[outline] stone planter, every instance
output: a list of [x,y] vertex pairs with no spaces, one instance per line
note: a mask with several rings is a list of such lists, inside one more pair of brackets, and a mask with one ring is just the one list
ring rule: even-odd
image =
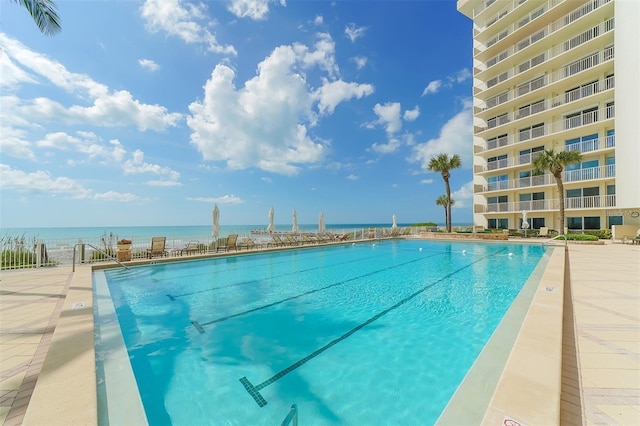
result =
[[119,262],[127,261],[131,261],[132,257],[132,244],[117,244],[117,246],[116,257]]

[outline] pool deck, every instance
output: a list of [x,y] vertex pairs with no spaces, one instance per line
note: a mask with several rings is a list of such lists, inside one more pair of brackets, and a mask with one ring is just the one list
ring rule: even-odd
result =
[[[97,424],[96,406],[77,403],[85,395],[95,395],[95,381],[82,372],[94,370],[93,333],[85,327],[92,317],[91,272],[91,266],[81,265],[73,272],[71,266],[0,272],[0,421],[4,426],[50,424]],[[572,313],[576,324],[565,323],[562,390],[560,409],[562,425],[640,425],[640,246],[608,243],[604,245],[569,245],[569,260],[571,279],[569,305],[565,304],[565,313]],[[43,382],[63,384],[66,391],[51,399]],[[48,415],[59,413],[53,417],[43,417],[41,408],[46,406]],[[40,385],[35,389],[39,377],[47,377]],[[57,344],[51,344],[54,333]]]

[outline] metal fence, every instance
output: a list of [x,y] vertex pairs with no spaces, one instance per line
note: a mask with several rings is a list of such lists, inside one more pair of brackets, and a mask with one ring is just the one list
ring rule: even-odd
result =
[[[75,249],[76,263],[89,264],[103,262],[113,262],[112,258],[117,258],[118,246],[116,238],[112,236],[88,239],[48,239],[28,238],[24,236],[0,236],[0,253],[1,259],[0,270],[35,268],[68,265],[72,265]],[[421,231],[434,229],[411,227],[394,228],[380,228],[334,229],[327,230],[334,235],[346,235],[348,241],[366,240],[415,235]],[[167,237],[165,248],[167,256],[179,256],[197,253],[206,253],[215,251],[215,240],[209,235],[193,238]],[[132,260],[147,258],[147,250],[151,248],[151,239],[147,237],[133,237],[130,247]],[[250,239],[256,242],[258,247],[265,248],[272,239],[271,235],[266,233],[252,234],[239,235],[238,242]],[[303,233],[289,233],[295,237],[301,237]],[[194,245],[197,249],[193,250]]]

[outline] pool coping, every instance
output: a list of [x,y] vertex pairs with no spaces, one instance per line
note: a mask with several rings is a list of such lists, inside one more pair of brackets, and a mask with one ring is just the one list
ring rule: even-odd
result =
[[559,424],[562,365],[562,343],[565,255],[564,247],[554,247],[548,257],[540,262],[507,312],[437,421],[438,425],[483,424],[506,424],[505,420],[512,420],[519,424]]
[[[551,255],[521,327],[504,369],[499,382],[489,404],[485,408],[483,420],[479,423],[476,410],[474,416],[477,424],[502,423],[506,416],[530,424],[559,424],[562,347],[562,298],[564,278],[564,248],[555,247]],[[83,266],[78,268],[73,276],[50,347],[23,421],[24,425],[57,424],[73,425],[98,424],[98,411],[94,329],[93,270],[105,269],[105,265]],[[538,356],[545,361],[542,366],[526,361]],[[554,287],[555,291],[545,291],[546,286]],[[525,388],[527,392],[518,392],[513,390]],[[466,423],[458,417],[456,424]],[[464,415],[464,411],[457,411],[459,416]],[[555,401],[553,405],[548,405],[550,401]],[[442,424],[447,424],[442,416]]]

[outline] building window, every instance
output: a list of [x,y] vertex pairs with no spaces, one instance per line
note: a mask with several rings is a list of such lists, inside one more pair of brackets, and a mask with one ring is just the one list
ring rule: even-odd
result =
[[487,140],[487,148],[488,150],[497,148],[498,147],[506,146],[508,143],[508,138],[507,134],[504,134]]
[[598,80],[591,82],[574,88],[569,90],[565,91],[565,103],[569,103],[577,100],[591,95],[598,92],[599,86]]
[[488,170],[493,170],[506,167],[508,166],[508,156],[505,154],[500,156],[492,157],[487,159],[488,165]]
[[539,137],[544,135],[544,123],[539,123],[529,127],[523,128],[519,130],[519,141],[525,141],[532,138]]
[[532,218],[531,221],[531,225],[532,229],[540,229],[540,228],[545,226],[545,218],[543,217],[541,218]]
[[607,119],[616,117],[615,116],[615,102],[610,102],[606,104],[606,117]]
[[567,217],[567,228],[570,230],[580,231],[585,230],[597,230],[601,229],[600,224],[600,219],[599,215],[594,217]]
[[599,142],[598,133],[567,140],[565,140],[565,150],[576,150],[582,153],[591,151],[598,150],[600,145]]
[[508,229],[508,219],[504,218],[500,218],[498,219],[488,219],[488,228],[491,229]]
[[526,164],[530,163],[539,155],[544,151],[544,146],[539,146],[533,148],[519,151],[519,164]]
[[589,124],[598,121],[598,107],[593,107],[576,113],[565,116],[564,121],[564,128],[569,129]]
[[567,217],[567,228],[570,230],[582,230],[582,217]]
[[606,206],[609,207],[615,207],[616,205],[615,189],[615,185],[607,185],[606,190]]
[[587,230],[597,230],[601,229],[600,222],[600,218],[601,217],[598,216],[594,217],[584,217],[584,229]]
[[501,196],[487,197],[488,209],[489,212],[508,211],[508,196],[505,195]]
[[566,191],[565,204],[565,208],[597,208],[601,206],[600,202],[599,187],[588,187],[586,188],[571,189]]
[[528,116],[545,110],[545,104],[544,99],[518,108],[517,119],[523,118]]
[[608,229],[611,229],[613,225],[623,225],[623,217],[621,216],[608,216]]
[[504,174],[506,175],[494,176],[490,177],[486,180],[488,180],[488,189],[489,191],[500,190],[508,189],[509,185],[508,184],[508,175]]
[[606,142],[606,146],[607,148],[614,147],[615,145],[615,129],[610,129],[612,130],[607,130]]

